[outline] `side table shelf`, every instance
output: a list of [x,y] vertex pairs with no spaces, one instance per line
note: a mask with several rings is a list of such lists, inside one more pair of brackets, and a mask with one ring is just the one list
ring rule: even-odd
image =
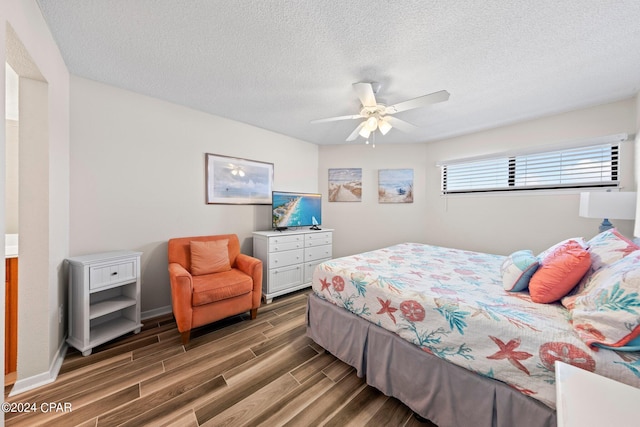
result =
[[82,352],[83,356],[88,356],[94,347],[130,332],[139,333],[142,326],[140,318],[140,252],[124,251],[116,251],[69,258],[69,300],[68,304],[69,324],[68,343]]

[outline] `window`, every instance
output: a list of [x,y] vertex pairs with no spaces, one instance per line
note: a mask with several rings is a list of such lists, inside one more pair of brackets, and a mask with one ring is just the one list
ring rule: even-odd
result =
[[609,143],[561,150],[519,155],[509,155],[479,160],[449,162],[442,164],[442,194],[549,189],[597,187],[618,187],[618,159],[619,147],[617,143]]

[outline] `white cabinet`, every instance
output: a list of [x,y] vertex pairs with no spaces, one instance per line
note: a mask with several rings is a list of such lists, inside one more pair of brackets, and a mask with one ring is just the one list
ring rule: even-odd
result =
[[140,252],[124,251],[116,251],[69,258],[69,299],[68,304],[69,322],[68,343],[82,352],[84,356],[91,354],[93,348],[108,341],[130,332],[139,333],[142,326],[140,316]]
[[262,231],[253,233],[253,256],[262,260],[263,266],[263,277],[262,294],[266,302],[270,303],[274,297],[307,287],[311,284],[313,271],[316,265],[332,257],[332,236],[333,230],[329,229],[315,230]]

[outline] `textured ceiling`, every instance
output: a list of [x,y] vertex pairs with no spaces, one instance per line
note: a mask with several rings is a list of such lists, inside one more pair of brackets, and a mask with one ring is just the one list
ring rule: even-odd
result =
[[634,96],[640,88],[640,0],[517,0],[417,1],[365,0],[37,0],[71,73],[318,144],[341,144],[359,122],[355,120],[310,125],[310,120],[358,113],[361,108],[351,83],[370,80],[381,83],[377,101],[392,104],[444,89],[452,94],[448,101],[396,115],[420,128],[408,134],[395,129],[384,136],[378,135],[377,143],[424,142]]

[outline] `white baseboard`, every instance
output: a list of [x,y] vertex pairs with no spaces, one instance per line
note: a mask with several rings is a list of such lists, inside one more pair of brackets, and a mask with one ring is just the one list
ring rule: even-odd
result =
[[172,312],[172,308],[170,304],[169,306],[166,306],[147,311],[141,312],[141,319],[144,320],[168,314]]
[[54,382],[57,377],[65,356],[68,346],[66,342],[66,336],[65,336],[50,366],[48,371],[26,378],[17,380],[9,394],[9,397],[17,395],[44,385]]

